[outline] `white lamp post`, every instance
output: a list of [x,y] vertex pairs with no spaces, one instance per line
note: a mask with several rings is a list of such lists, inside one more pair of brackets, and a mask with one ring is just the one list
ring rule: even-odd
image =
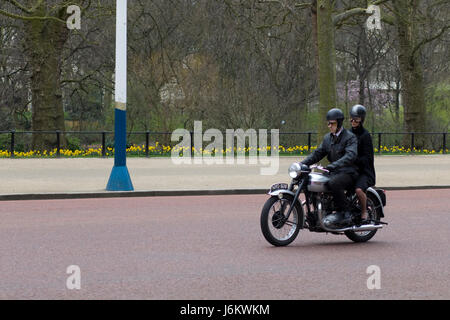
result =
[[116,57],[115,80],[115,162],[106,189],[109,191],[130,191],[134,190],[126,164],[126,114],[127,92],[127,0],[116,0]]

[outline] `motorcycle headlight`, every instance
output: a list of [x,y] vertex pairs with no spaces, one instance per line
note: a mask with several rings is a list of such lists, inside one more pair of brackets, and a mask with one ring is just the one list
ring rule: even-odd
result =
[[289,176],[294,179],[295,178],[299,177],[301,172],[301,165],[298,163],[293,163],[289,168],[288,173],[289,171]]

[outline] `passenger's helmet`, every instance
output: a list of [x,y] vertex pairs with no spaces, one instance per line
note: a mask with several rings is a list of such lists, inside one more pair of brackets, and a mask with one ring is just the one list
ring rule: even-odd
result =
[[344,114],[341,109],[336,108],[332,108],[334,109],[329,110],[326,116],[326,120],[328,121],[333,120],[337,120],[338,129],[340,129],[342,125],[344,118]]
[[361,125],[364,122],[366,114],[366,108],[363,106],[358,104],[353,106],[350,112],[350,117],[357,117],[361,118]]

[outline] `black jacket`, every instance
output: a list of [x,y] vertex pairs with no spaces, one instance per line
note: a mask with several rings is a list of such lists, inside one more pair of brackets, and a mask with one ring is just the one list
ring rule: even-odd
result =
[[326,156],[330,163],[332,165],[336,168],[333,172],[338,173],[346,173],[355,176],[357,175],[357,167],[354,163],[357,157],[357,149],[358,145],[356,136],[346,129],[342,129],[342,131],[335,141],[334,136],[330,133],[326,134],[322,142],[318,148],[301,163],[308,165],[310,165],[318,162]]
[[370,134],[362,125],[355,129],[352,126],[352,131],[356,136],[358,140],[358,156],[355,163],[358,167],[359,174],[365,174],[368,178],[372,180],[372,185],[375,185],[375,178],[374,157],[374,153],[372,139]]

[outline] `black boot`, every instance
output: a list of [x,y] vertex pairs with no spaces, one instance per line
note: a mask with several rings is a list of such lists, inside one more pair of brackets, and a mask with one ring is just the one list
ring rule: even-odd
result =
[[346,211],[342,213],[340,221],[338,221],[338,226],[341,228],[347,227],[353,224],[353,218],[352,214],[348,211]]
[[338,211],[338,212],[328,215],[324,218],[323,222],[326,228],[337,229],[346,227],[352,224],[353,221],[351,213],[346,211]]

